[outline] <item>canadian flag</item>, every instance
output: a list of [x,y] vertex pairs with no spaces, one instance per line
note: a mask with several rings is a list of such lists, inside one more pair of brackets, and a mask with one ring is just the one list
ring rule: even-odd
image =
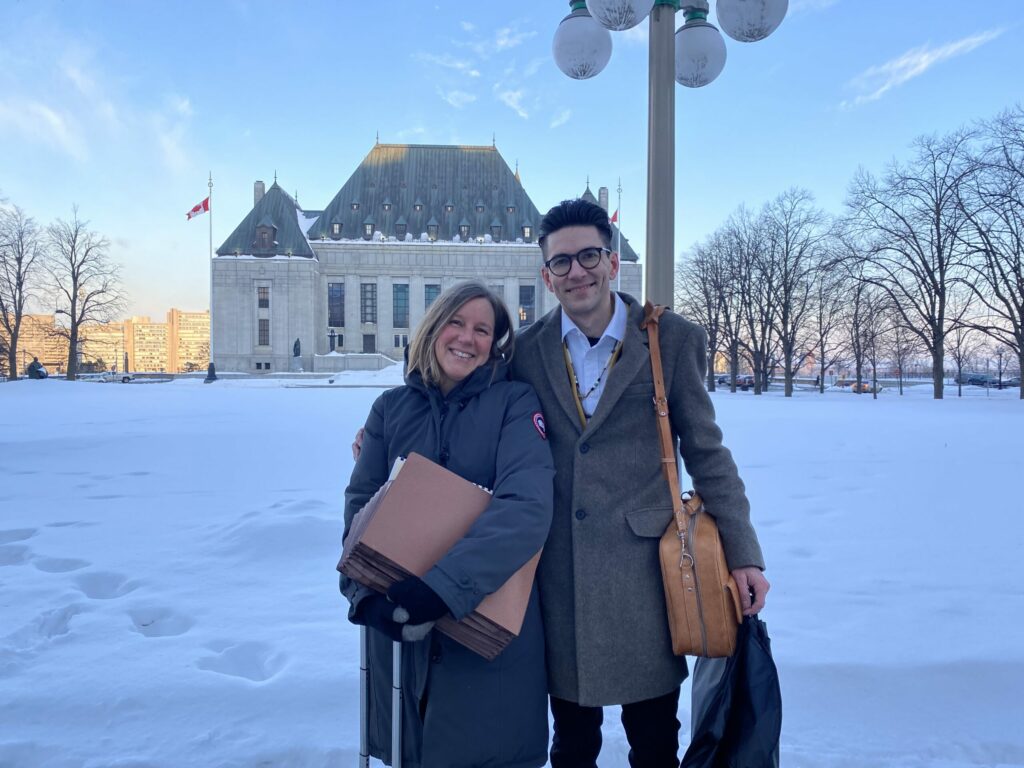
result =
[[610,219],[610,223],[615,224],[617,224],[619,210],[618,212],[618,208],[613,214]]
[[210,210],[210,198],[208,197],[201,202],[193,207],[187,214],[187,221]]

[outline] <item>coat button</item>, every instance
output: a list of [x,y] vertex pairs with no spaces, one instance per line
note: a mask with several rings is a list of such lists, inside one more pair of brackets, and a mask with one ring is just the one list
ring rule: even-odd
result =
[[587,512],[583,508],[577,509],[575,513],[575,517],[579,520],[583,520],[587,516]]
[[587,443],[582,443],[579,447],[580,453],[584,454],[588,452],[589,450],[589,444]]

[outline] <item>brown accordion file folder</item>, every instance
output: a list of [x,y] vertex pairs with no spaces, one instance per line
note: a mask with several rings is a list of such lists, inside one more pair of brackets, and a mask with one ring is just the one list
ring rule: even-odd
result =
[[[383,593],[393,584],[410,575],[422,576],[462,538],[490,502],[491,493],[417,454],[411,452],[407,460],[397,462],[390,478],[355,517],[337,569],[355,581]],[[437,629],[487,659],[494,659],[520,631],[540,556],[539,551],[498,590],[484,599],[470,615],[457,622],[449,615],[436,622]]]

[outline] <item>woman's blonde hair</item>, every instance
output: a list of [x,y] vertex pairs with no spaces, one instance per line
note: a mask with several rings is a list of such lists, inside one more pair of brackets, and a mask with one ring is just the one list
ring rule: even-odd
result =
[[480,281],[472,280],[456,284],[438,296],[426,312],[419,325],[409,346],[407,372],[419,371],[428,384],[440,384],[443,372],[435,351],[436,342],[441,332],[460,308],[469,301],[479,298],[486,298],[493,308],[495,319],[490,357],[492,368],[496,368],[499,361],[510,362],[514,347],[514,339],[510,314],[504,302]]

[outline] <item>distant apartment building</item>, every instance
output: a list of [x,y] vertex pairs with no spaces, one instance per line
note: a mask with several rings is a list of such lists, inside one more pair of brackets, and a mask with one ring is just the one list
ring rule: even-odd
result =
[[134,316],[124,322],[124,334],[129,367],[129,371],[141,371],[164,372],[168,371],[168,336],[166,323],[153,323],[148,316]]
[[167,315],[167,362],[168,370],[174,372],[185,372],[205,369],[209,361],[210,319],[210,312],[186,312],[172,308]]
[[84,324],[80,330],[80,349],[82,362],[92,364],[105,370],[115,369],[120,371],[124,366],[124,354],[126,350],[123,321],[103,324]]
[[[58,334],[54,315],[28,314],[23,315],[19,332],[18,353],[19,375],[23,374],[28,364],[36,357],[52,373],[62,372],[66,368],[68,356],[68,341]],[[7,342],[6,331],[0,323],[0,336]]]

